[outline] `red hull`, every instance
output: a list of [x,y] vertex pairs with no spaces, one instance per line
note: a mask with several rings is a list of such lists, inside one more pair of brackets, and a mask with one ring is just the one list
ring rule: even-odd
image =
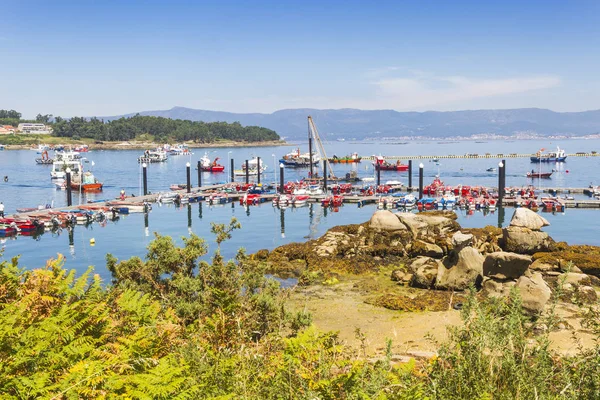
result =
[[201,167],[201,171],[204,172],[223,172],[225,167],[221,165],[216,165],[218,166],[205,167]]
[[84,184],[80,186],[79,184],[73,183],[72,182],[71,187],[74,190],[79,190],[81,187],[81,191],[83,192],[102,191],[103,184],[102,183]]
[[378,169],[382,171],[389,171],[404,172],[408,171],[408,165],[400,164],[402,165],[380,165],[376,166],[376,169]]

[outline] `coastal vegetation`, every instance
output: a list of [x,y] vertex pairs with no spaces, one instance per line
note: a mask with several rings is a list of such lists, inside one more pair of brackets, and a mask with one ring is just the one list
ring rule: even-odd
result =
[[[214,143],[225,141],[250,143],[281,140],[279,135],[273,130],[257,126],[243,126],[239,123],[213,122],[207,123],[199,121],[175,120],[167,118],[136,115],[130,118],[125,117],[110,121],[106,121],[95,118],[74,117],[68,119],[57,116],[38,114],[35,121],[21,120],[21,114],[13,110],[0,110],[0,125],[5,124],[15,126],[22,122],[36,122],[49,124],[52,129],[51,136],[59,138],[64,142],[68,140],[83,141],[88,140],[94,142],[132,141],[181,142],[187,141],[204,144]],[[32,144],[44,139],[38,135],[7,135],[1,139],[3,144]]]
[[[557,281],[546,312],[532,316],[515,286],[506,297],[482,297],[472,284],[461,298],[460,324],[450,329],[446,340],[436,344],[436,355],[402,360],[394,355],[392,340],[384,342],[378,355],[366,354],[366,339],[359,325],[354,333],[362,345],[354,349],[341,341],[337,332],[322,331],[312,323],[312,316],[304,310],[290,312],[289,293],[266,275],[269,252],[248,256],[241,249],[234,260],[225,261],[219,248],[241,226],[235,218],[228,224],[212,224],[217,247],[209,261],[205,261],[208,249],[204,240],[192,234],[177,247],[171,238],[158,235],[148,247],[147,257],[120,261],[107,254],[107,265],[113,277],[108,287],[90,269],[79,277],[63,268],[63,257],[49,261],[43,269],[24,270],[16,259],[0,262],[0,393],[11,399],[46,398],[65,399],[94,398],[171,399],[175,398],[314,399],[584,399],[600,397],[600,341],[590,346],[576,346],[576,352],[563,356],[550,349],[550,334],[562,322],[556,306],[567,294],[565,279]],[[600,317],[595,303],[579,305],[582,324],[597,340],[600,336]],[[350,233],[372,238],[373,230],[365,224],[348,228]],[[276,253],[280,263],[292,256],[289,247]],[[452,223],[435,219],[435,228],[439,235],[441,223],[450,228]],[[322,241],[308,252],[325,251]],[[332,232],[342,242],[341,228]],[[429,290],[422,293],[443,293],[446,299],[448,292]],[[389,229],[382,242],[393,239]],[[336,285],[331,275],[325,284]],[[295,257],[303,257],[297,247]],[[375,254],[383,255],[383,246]]]

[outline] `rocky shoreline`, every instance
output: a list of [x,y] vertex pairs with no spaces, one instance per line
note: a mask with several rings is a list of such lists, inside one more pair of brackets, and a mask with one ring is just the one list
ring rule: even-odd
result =
[[[74,146],[87,144],[90,150],[141,150],[152,149],[162,145],[164,143],[131,141],[125,142],[121,141],[117,142],[105,142],[99,143],[79,141],[80,142],[68,142],[60,143],[66,146]],[[197,143],[191,142],[186,144],[192,149],[227,147],[252,147],[275,146],[288,146],[292,145],[284,141],[276,141],[254,142],[250,143],[246,142],[228,142],[206,143]],[[32,144],[26,144],[14,145],[6,144],[4,150],[25,150],[32,149]],[[39,144],[45,141],[40,139]],[[53,138],[52,143],[57,142]]]
[[344,276],[355,276],[389,270],[391,279],[397,286],[416,289],[410,296],[400,291],[388,290],[384,293],[373,293],[370,303],[392,309],[408,311],[434,311],[453,307],[462,300],[461,293],[473,286],[479,295],[489,297],[507,297],[513,288],[518,289],[525,309],[532,317],[541,315],[548,306],[553,295],[560,289],[562,299],[568,299],[569,303],[586,304],[595,303],[598,299],[596,288],[600,285],[600,248],[593,246],[571,246],[563,242],[555,242],[542,228],[548,225],[548,221],[530,209],[516,209],[509,226],[502,229],[490,226],[483,228],[462,228],[456,221],[457,215],[453,212],[394,213],[386,210],[375,212],[367,223],[334,227],[320,238],[304,243],[292,243],[277,248],[272,251],[262,250],[253,255],[254,260],[265,263],[269,272],[282,277],[297,276],[300,285],[321,284],[325,282],[334,282]]

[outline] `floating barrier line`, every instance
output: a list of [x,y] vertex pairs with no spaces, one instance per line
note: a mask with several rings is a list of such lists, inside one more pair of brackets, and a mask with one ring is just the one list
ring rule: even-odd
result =
[[[412,155],[390,156],[384,156],[385,159],[403,160],[416,159],[479,159],[524,158],[537,157],[538,153],[528,154],[509,153],[511,154],[476,154],[454,155]],[[595,157],[600,156],[600,153],[593,152],[587,153],[578,152],[580,153],[567,154],[566,157]],[[374,160],[375,156],[363,156],[361,160]]]

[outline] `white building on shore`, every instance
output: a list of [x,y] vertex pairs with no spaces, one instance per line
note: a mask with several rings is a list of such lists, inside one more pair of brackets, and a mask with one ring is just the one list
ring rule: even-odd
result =
[[48,126],[42,123],[20,123],[17,128],[18,132],[34,134],[50,134],[52,129]]

